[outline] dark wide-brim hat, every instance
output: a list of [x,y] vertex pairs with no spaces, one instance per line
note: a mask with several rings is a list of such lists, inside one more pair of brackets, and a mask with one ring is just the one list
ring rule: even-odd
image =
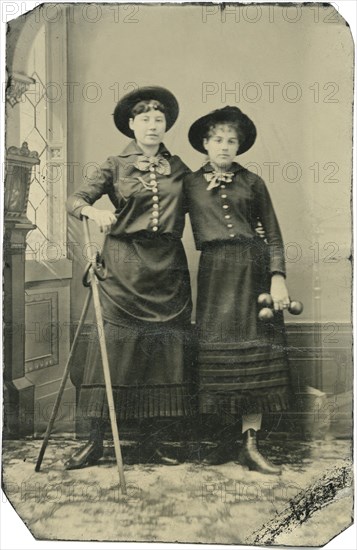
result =
[[243,141],[240,140],[239,147],[237,153],[239,155],[247,151],[254,144],[257,133],[256,128],[252,120],[237,107],[233,106],[226,106],[226,107],[219,109],[213,111],[195,121],[191,126],[189,130],[188,137],[191,144],[197,151],[206,154],[203,144],[203,140],[207,135],[210,126],[219,123],[228,123],[233,122],[238,124],[241,133],[244,137]]
[[161,103],[165,106],[166,130],[167,131],[172,127],[178,117],[179,109],[178,103],[174,95],[168,90],[162,87],[154,86],[149,86],[147,87],[143,87],[127,94],[118,102],[113,115],[116,127],[125,135],[132,138],[134,137],[134,133],[129,126],[129,119],[132,118],[132,110],[135,105],[141,101],[146,100],[155,100]]

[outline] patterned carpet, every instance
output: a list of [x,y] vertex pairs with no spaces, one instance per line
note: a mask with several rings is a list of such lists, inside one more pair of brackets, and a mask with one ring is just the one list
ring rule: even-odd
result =
[[[322,476],[342,467],[349,469],[351,456],[351,442],[346,440],[329,440],[308,442],[264,440],[261,447],[274,462],[284,464],[282,476],[269,476],[251,472],[232,461],[220,466],[203,467],[200,463],[188,462],[175,466],[133,464],[124,466],[128,493],[126,497],[120,493],[111,441],[106,443],[105,455],[99,465],[76,471],[64,471],[63,462],[80,443],[70,440],[58,439],[50,441],[40,472],[35,474],[34,467],[42,441],[3,441],[3,482],[6,495],[34,536],[38,540],[148,541],[235,544],[250,543],[263,526],[279,517],[291,508],[292,499],[320,480]],[[313,514],[297,515],[270,543],[278,545],[321,546],[352,523],[352,489],[349,480],[333,492],[333,500],[319,504]]]

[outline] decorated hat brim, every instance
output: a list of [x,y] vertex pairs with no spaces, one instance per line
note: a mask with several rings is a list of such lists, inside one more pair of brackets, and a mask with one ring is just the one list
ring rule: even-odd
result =
[[206,151],[203,145],[203,141],[207,134],[209,127],[220,122],[224,123],[231,122],[238,123],[241,132],[244,136],[243,140],[239,145],[237,156],[245,152],[252,147],[256,139],[257,132],[254,124],[251,119],[236,107],[224,107],[224,108],[213,111],[201,117],[194,122],[189,129],[188,138],[193,148],[206,155]]
[[178,117],[179,109],[178,103],[174,95],[168,90],[162,87],[156,86],[149,86],[147,87],[142,87],[127,94],[118,102],[114,111],[114,122],[119,131],[128,137],[134,138],[134,133],[129,126],[129,120],[132,116],[132,108],[139,102],[145,100],[155,100],[161,103],[165,106],[166,130],[167,131],[172,127]]

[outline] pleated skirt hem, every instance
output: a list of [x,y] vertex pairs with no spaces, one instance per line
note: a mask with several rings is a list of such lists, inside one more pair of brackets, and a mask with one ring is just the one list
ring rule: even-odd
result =
[[199,410],[200,414],[238,415],[254,413],[278,412],[282,412],[289,409],[292,396],[291,391],[289,387],[275,388],[270,391],[265,390],[229,391],[226,390],[224,394],[213,392],[200,392],[199,399]]
[[[193,398],[190,394],[189,385],[179,384],[181,385],[157,385],[153,386],[135,387],[113,387],[113,395],[116,414],[117,418],[122,420],[137,419],[160,417],[182,417],[191,416],[196,413]],[[106,421],[109,417],[109,409],[107,401],[106,391],[104,386],[89,386],[83,385],[81,388],[78,413],[83,418],[100,418]]]

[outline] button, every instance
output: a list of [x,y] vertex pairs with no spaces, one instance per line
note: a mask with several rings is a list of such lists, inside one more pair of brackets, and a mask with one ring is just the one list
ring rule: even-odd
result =
[[152,224],[155,225],[159,224],[158,223],[158,218],[156,217],[155,216],[152,220]]
[[225,217],[224,215],[225,219],[229,219],[232,217],[229,215],[225,215]]
[[221,184],[221,188],[224,189],[227,187],[223,184]]
[[230,235],[229,233],[229,237],[233,238],[234,236],[235,238],[235,234],[231,233]]
[[223,209],[228,209],[229,207],[229,205],[225,204],[223,205]]
[[155,226],[151,229],[155,232],[159,229],[157,228],[159,227]]
[[158,196],[156,195],[155,194],[152,198],[153,202],[158,202]]
[[157,210],[159,208],[158,204],[153,204],[152,207],[153,209]]
[[229,223],[227,225],[228,228],[232,228],[233,226],[233,224]]
[[155,170],[154,166],[150,166],[149,170],[150,172],[154,172]]
[[154,173],[150,173],[149,177],[151,178],[149,179],[155,180],[156,179],[156,175]]
[[227,196],[226,194],[222,194],[221,197],[222,198],[224,199],[228,197]]
[[153,187],[152,190],[153,193],[157,193],[158,192],[158,188],[157,187]]

